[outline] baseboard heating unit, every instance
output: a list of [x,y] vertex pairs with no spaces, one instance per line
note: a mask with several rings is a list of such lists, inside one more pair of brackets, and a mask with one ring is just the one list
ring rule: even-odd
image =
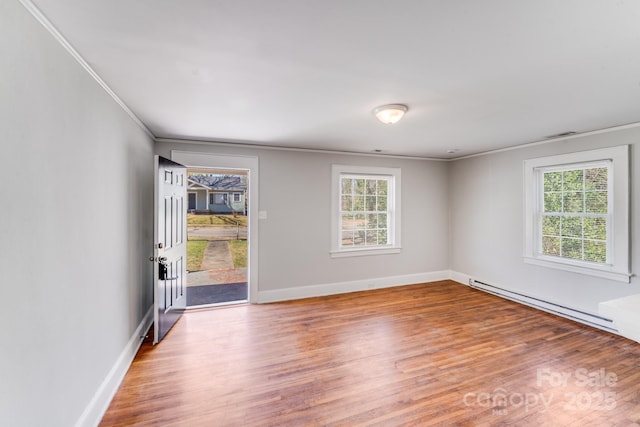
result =
[[599,315],[578,310],[545,300],[509,290],[473,279],[469,279],[469,286],[473,288],[510,300],[560,316],[610,332],[618,334],[618,330],[614,326],[612,320]]

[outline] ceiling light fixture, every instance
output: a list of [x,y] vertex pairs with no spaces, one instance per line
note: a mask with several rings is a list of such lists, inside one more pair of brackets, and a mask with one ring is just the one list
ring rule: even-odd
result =
[[408,110],[408,106],[401,104],[389,104],[387,105],[379,106],[373,110],[373,113],[380,122],[387,124],[393,124],[399,121]]

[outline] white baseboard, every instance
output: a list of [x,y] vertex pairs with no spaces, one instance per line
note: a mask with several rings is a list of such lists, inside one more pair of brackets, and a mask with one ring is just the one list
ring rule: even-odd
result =
[[322,296],[391,287],[444,280],[450,279],[450,270],[439,271],[369,279],[352,281],[313,285],[266,291],[260,291],[258,294],[258,303],[267,303]]
[[136,329],[112,368],[75,424],[75,427],[91,427],[98,426],[100,422],[126,374],[136,354],[142,343],[142,338],[149,329],[153,321],[153,305],[145,315],[139,325]]
[[614,333],[618,332],[610,319],[603,316],[597,313],[589,313],[583,310],[571,307],[567,304],[552,301],[548,301],[543,298],[531,295],[527,295],[521,292],[509,290],[508,288],[499,284],[491,283],[486,283],[479,279],[460,272],[451,271],[450,275],[451,279],[476,289],[543,311],[610,332]]

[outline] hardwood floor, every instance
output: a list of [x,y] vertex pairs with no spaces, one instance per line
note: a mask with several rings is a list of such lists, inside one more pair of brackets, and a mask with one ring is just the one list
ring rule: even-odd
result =
[[265,305],[247,305],[187,313],[156,348],[146,340],[100,425],[104,426],[154,425],[159,426],[427,426],[446,425],[473,426],[640,426],[640,344],[635,342],[481,292],[450,281],[445,281]]

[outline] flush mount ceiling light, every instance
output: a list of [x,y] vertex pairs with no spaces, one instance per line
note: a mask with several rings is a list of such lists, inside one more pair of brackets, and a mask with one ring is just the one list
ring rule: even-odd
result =
[[387,124],[393,124],[399,121],[408,110],[408,106],[401,104],[389,104],[387,105],[379,106],[373,110],[373,113],[380,122]]

